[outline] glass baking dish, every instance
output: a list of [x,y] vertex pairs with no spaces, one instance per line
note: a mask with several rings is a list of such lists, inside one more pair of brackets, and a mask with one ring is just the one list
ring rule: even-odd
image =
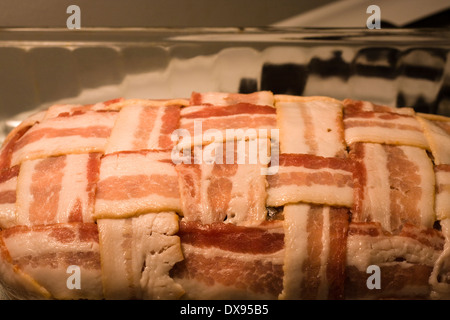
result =
[[450,29],[382,29],[378,30],[360,29],[242,28],[203,28],[173,29],[169,28],[83,29],[78,30],[58,29],[20,29],[0,29],[0,135],[1,139],[25,117],[52,104],[87,104],[119,97],[160,99],[189,97],[192,91],[252,92],[259,90],[270,90],[276,93],[303,95],[325,95],[340,99],[349,98],[362,99],[397,107],[409,106],[420,112],[450,116]]

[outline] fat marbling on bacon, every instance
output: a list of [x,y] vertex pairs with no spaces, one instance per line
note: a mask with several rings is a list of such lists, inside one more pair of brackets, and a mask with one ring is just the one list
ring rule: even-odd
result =
[[169,152],[165,151],[144,151],[127,151],[109,154],[102,156],[99,176],[95,198],[95,210],[94,217],[99,218],[108,218],[129,217],[143,213],[172,210],[180,212],[180,199],[177,174]]
[[[187,99],[155,100],[121,98],[85,105],[55,105],[26,119],[7,136],[0,152],[0,283],[11,298],[44,299],[361,299],[397,298],[450,299],[450,178],[448,118],[414,113],[413,108],[397,108],[349,99],[342,101],[327,97],[301,97],[261,91],[250,94],[195,92]],[[367,288],[368,268],[375,265],[381,269],[381,290]],[[67,282],[73,267],[79,267],[82,290],[70,290]],[[280,144],[279,153],[268,146]]]
[[434,202],[435,194],[435,175],[432,162],[424,149],[408,146],[385,145],[370,143],[356,143],[351,147],[350,158],[355,160],[359,170],[357,170],[355,204],[353,214],[353,221],[360,222],[377,221],[386,230],[392,232],[400,229],[404,223],[431,228],[436,218]]
[[202,158],[199,163],[195,163],[195,155],[192,163],[181,163],[175,167],[178,174],[181,203],[181,211],[185,221],[196,221],[206,224],[225,221],[236,224],[246,224],[259,223],[266,220],[266,179],[264,173],[270,158],[269,139],[251,139],[212,143],[203,147],[201,151]]
[[[178,148],[181,149],[192,146],[208,144],[212,142],[223,142],[228,140],[256,138],[263,134],[270,138],[271,130],[277,128],[276,114],[276,110],[273,106],[267,105],[257,105],[245,102],[240,102],[232,105],[194,105],[183,108],[180,113],[180,131],[183,133],[178,142]],[[186,135],[189,137],[187,140]]]
[[308,203],[323,204],[334,206],[352,207],[353,203],[354,165],[353,161],[349,159],[316,156],[307,154],[280,154],[279,159],[279,169],[277,173],[269,176],[267,176],[268,186],[267,192],[268,196],[266,201],[269,206],[277,207],[292,203],[304,202]]
[[[365,102],[347,99],[343,101],[344,105],[344,118],[345,138],[347,145],[357,142],[370,142],[384,144],[409,145],[424,148],[428,148],[428,143],[426,139],[421,125],[414,115],[412,108],[393,108],[384,106],[380,106]],[[371,106],[368,109],[367,105]]]
[[310,154],[314,155],[328,157],[346,157],[347,153],[344,138],[344,129],[342,121],[342,112],[343,106],[342,102],[334,99],[323,97],[297,97],[293,98],[289,96],[277,95],[276,98],[277,122],[280,129],[280,153],[287,153]]

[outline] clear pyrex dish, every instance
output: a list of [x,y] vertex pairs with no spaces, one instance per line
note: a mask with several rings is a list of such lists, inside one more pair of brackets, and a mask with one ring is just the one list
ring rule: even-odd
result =
[[260,90],[270,90],[276,93],[303,95],[325,95],[340,99],[349,98],[362,99],[397,107],[409,106],[420,112],[450,115],[450,29],[382,29],[378,30],[360,29],[239,28],[199,28],[177,29],[164,28],[136,29],[20,29],[0,29],[0,139],[28,115],[54,104],[64,103],[85,104],[117,98],[186,98],[194,91],[250,92]]

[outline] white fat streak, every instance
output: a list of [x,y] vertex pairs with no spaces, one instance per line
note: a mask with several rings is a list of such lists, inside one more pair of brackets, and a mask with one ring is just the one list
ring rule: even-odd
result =
[[436,171],[436,185],[447,185],[447,190],[442,190],[436,194],[435,203],[435,207],[437,219],[441,220],[445,219],[450,218],[450,193],[448,190],[450,187],[450,172],[442,171]]
[[[304,202],[308,202],[320,204],[335,205],[340,205],[350,207],[353,205],[354,199],[353,188],[348,186],[340,187],[333,185],[327,185],[315,184],[310,186],[293,184],[291,185],[285,185],[278,187],[269,187],[267,190],[267,205],[272,206],[279,206],[289,203]],[[307,168],[299,166],[280,167],[279,172],[301,172],[315,174],[319,172],[328,172],[332,174],[338,174],[351,175],[350,172],[340,169],[321,168],[320,170]]]
[[[347,128],[345,130],[345,139],[347,144],[350,145],[355,142],[364,142],[411,145],[427,149],[430,147],[422,131],[393,128],[388,128],[380,126],[363,126]],[[394,123],[401,124],[405,124],[412,125],[421,129],[420,127],[414,118],[406,118]],[[353,120],[357,120],[359,118],[349,118],[348,120],[344,120],[344,124]],[[374,119],[369,120],[380,124],[385,123],[385,121],[378,121]],[[359,119],[363,121],[367,121],[367,119]]]
[[362,101],[362,111],[367,112],[373,111],[374,110],[374,106],[372,102],[366,101]]
[[324,204],[332,206],[339,206],[352,207],[354,201],[353,192],[353,188],[349,187],[339,187],[327,185],[297,186],[299,185],[287,185],[275,188],[268,188],[267,193],[268,196],[266,201],[268,206],[279,206],[291,203],[304,202],[320,204]]
[[[94,252],[98,250],[98,244],[94,242],[81,241],[76,237],[74,241],[68,242],[59,242],[52,234],[56,228],[49,227],[49,228],[36,231],[31,230],[26,232],[19,232],[7,238],[4,238],[5,243],[12,258],[14,259],[30,255],[37,256],[58,252],[64,253],[65,252]],[[64,227],[71,228],[71,224],[68,224]]]
[[198,111],[202,110],[206,108],[209,108],[209,106],[204,106],[198,105],[196,106],[189,106],[181,109],[180,112],[181,120],[183,120],[188,121],[192,119],[188,119],[182,117]]
[[305,126],[300,109],[301,107],[298,102],[281,102],[277,104],[277,124],[280,129],[280,145],[281,153],[310,153],[309,147],[303,137],[304,136]]
[[228,97],[228,93],[213,92],[210,92],[206,93],[202,93],[201,95],[202,99],[202,103],[209,103],[213,105],[220,106],[224,106],[228,105],[226,98]]
[[343,138],[343,127],[339,126],[342,120],[342,104],[327,100],[318,100],[305,104],[305,108],[311,111],[311,116],[314,122],[314,132],[317,142],[318,149],[317,156],[332,157],[345,152],[345,144]]
[[126,226],[127,220],[123,219],[98,219],[97,223],[99,231],[99,240],[101,261],[103,290],[106,299],[124,299],[133,297],[136,286],[131,275],[128,272],[127,266],[132,258],[131,254],[126,252],[123,247],[123,244],[125,232],[130,233],[126,236],[131,240],[131,225]]
[[233,252],[214,247],[203,248],[184,243],[182,243],[182,249],[186,257],[189,257],[190,254],[200,255],[208,259],[213,259],[216,257],[220,257],[229,258],[243,263],[248,262],[253,263],[256,261],[260,261],[269,262],[275,265],[283,265],[284,262],[285,250],[280,250],[276,252],[266,254],[262,253],[245,253]]
[[436,217],[434,209],[435,191],[435,175],[433,165],[425,150],[419,148],[407,146],[401,146],[401,148],[407,157],[409,161],[415,163],[419,169],[418,173],[421,179],[420,184],[421,194],[421,198],[418,204],[419,208],[418,208],[421,215],[421,225],[430,228],[432,227]]
[[320,273],[320,285],[318,289],[318,293],[317,298],[320,299],[328,299],[329,283],[328,285],[327,270],[328,262],[330,247],[330,207],[324,205],[322,213],[323,217],[322,237],[321,241],[322,245],[322,251],[320,257],[321,262]]
[[34,169],[37,162],[36,160],[32,160],[28,161],[24,161],[21,165],[17,181],[16,206],[17,223],[20,225],[30,225],[29,216],[30,203],[33,199],[31,192],[32,179],[32,175],[35,170]]
[[213,215],[211,207],[208,200],[208,189],[210,184],[210,180],[211,174],[213,167],[213,165],[207,165],[203,164],[201,167],[200,190],[198,190],[200,193],[200,199],[201,209],[199,213],[201,215],[201,219],[202,223],[207,224],[215,222],[218,219]]
[[126,218],[148,212],[158,212],[170,210],[181,212],[181,203],[179,198],[170,198],[155,194],[151,194],[146,197],[142,197],[138,199],[134,198],[115,200],[96,199],[94,218]]
[[413,238],[400,236],[381,236],[375,237],[360,235],[355,235],[348,238],[347,245],[347,265],[352,265],[365,272],[368,265],[379,265],[390,262],[394,262],[397,257],[405,258],[408,263],[421,264],[429,266],[433,266],[442,251],[433,250],[433,248],[422,244]]
[[[180,150],[193,146],[206,145],[215,142],[223,142],[237,140],[251,140],[259,137],[271,139],[272,129],[276,129],[271,126],[265,125],[253,127],[240,127],[224,129],[218,128],[203,129],[203,123],[213,120],[220,120],[229,122],[233,122],[233,118],[240,117],[246,115],[249,119],[261,117],[271,117],[274,115],[260,114],[236,114],[238,115],[226,116],[212,116],[207,118],[193,119],[187,119],[182,117],[180,121],[180,128],[188,130],[191,128],[192,136],[189,136],[190,139],[184,139],[188,141],[183,141],[184,137],[178,137],[179,141],[177,143],[176,147]],[[190,107],[185,109],[190,109]]]
[[353,117],[347,118],[348,122],[353,120],[365,122],[372,123],[379,125],[382,125],[387,123],[391,123],[397,125],[406,125],[414,127],[418,129],[422,129],[419,123],[415,117],[411,116],[409,116],[405,117],[401,116],[392,120],[386,120],[378,117],[385,115],[384,114],[384,113],[379,114],[375,113],[376,116],[368,119],[364,117]]
[[162,118],[167,108],[161,107],[157,109],[157,111],[156,118],[152,129],[150,135],[149,139],[147,143],[147,148],[150,149],[159,149],[159,139],[161,131],[162,125],[163,125]]
[[341,174],[351,176],[352,172],[341,169],[334,169],[326,167],[321,168],[319,169],[315,169],[307,168],[303,166],[298,166],[292,165],[294,166],[284,166],[280,167],[280,173],[287,172],[301,172],[313,174],[320,172],[328,172],[331,174]]
[[281,299],[297,299],[300,292],[303,281],[304,275],[302,271],[302,266],[307,257],[307,242],[308,238],[307,227],[307,219],[310,206],[306,204],[296,204],[294,205],[285,205],[284,210],[285,248],[284,267],[283,290],[279,297]]
[[134,135],[140,121],[140,115],[144,107],[140,105],[129,105],[122,108],[118,116],[105,150],[106,154],[118,151],[131,150],[132,144],[134,140]]
[[367,174],[366,175],[366,184],[364,187],[364,200],[362,206],[362,210],[363,214],[362,221],[369,221],[371,220],[379,222],[385,230],[391,230],[390,217],[391,219],[390,206],[390,195],[389,172],[387,168],[387,156],[382,145],[367,143],[364,146],[365,157],[364,158],[364,163]]
[[[342,118],[342,105],[340,102],[328,99],[324,99],[317,97],[309,100],[293,102],[281,102],[277,104],[278,122],[278,127],[280,127],[281,145],[281,153],[300,153],[313,154],[326,157],[332,157],[345,151],[345,147],[343,139],[343,135],[341,135],[342,129],[339,125],[337,119]],[[313,152],[304,137],[305,130],[307,130],[302,114],[302,108],[304,112],[308,112],[311,118],[313,129],[312,135],[315,139],[314,143],[318,146],[318,150]]]
[[170,152],[147,152],[145,153],[120,153],[104,157],[101,162],[100,175],[100,180],[110,177],[116,177],[132,175],[139,175],[162,174],[172,176],[176,176],[176,172],[174,167],[171,163],[161,162],[158,160],[167,160],[171,159]]
[[[257,165],[247,165],[239,165],[237,172],[231,179],[233,185],[232,190],[231,199],[229,204],[228,217],[227,222],[239,224],[240,223],[251,221],[264,221],[266,217],[266,208],[265,204],[266,192],[265,194],[266,181],[265,176],[261,174],[261,166]],[[258,203],[252,205],[249,198],[249,194],[252,190],[257,190],[255,197],[257,199]]]

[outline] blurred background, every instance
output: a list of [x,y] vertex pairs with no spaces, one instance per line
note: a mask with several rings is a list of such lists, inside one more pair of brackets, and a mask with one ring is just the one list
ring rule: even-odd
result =
[[82,27],[259,27],[272,25],[285,26],[318,27],[366,27],[366,10],[369,5],[377,5],[381,8],[383,25],[393,27],[441,27],[450,25],[450,1],[446,0],[340,0],[317,0],[313,1],[297,0],[140,0],[126,1],[122,0],[0,0],[0,26],[7,27],[65,27],[67,17],[64,13],[69,5],[78,5],[82,11]]
[[[0,139],[28,115],[54,104],[88,104],[120,97],[154,99],[188,97],[192,91],[249,92],[268,89],[276,93],[303,95],[325,95],[340,99],[349,98],[362,99],[397,107],[413,107],[416,111],[450,116],[450,0],[387,0],[381,1],[347,0],[336,1],[328,0],[305,1],[295,0],[74,0],[0,0]],[[71,4],[80,7],[80,30],[68,30],[66,24],[71,15],[66,10]],[[380,7],[380,30],[367,28],[367,22],[372,15],[366,11],[371,4]]]

